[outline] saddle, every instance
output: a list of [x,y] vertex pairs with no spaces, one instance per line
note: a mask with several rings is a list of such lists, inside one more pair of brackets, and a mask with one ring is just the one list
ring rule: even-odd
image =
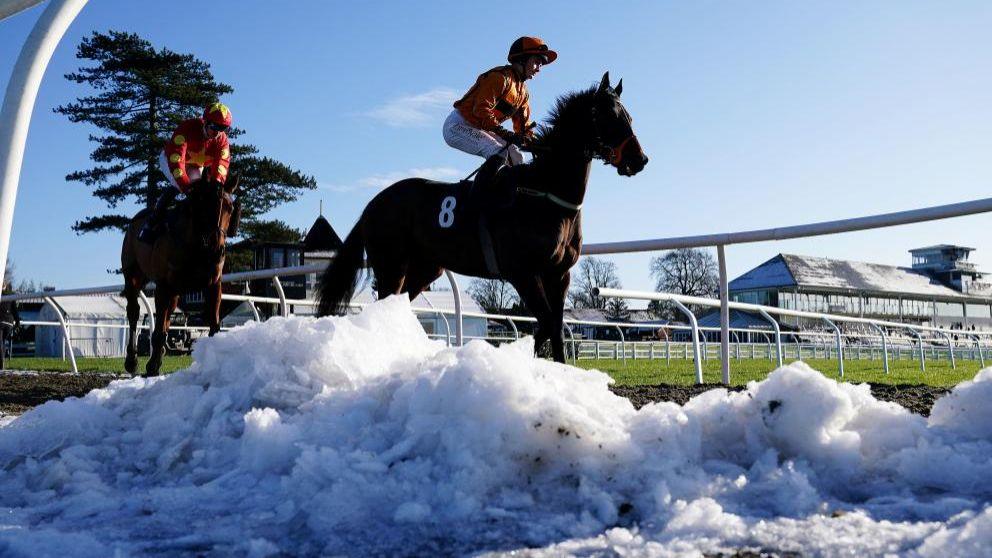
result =
[[[188,204],[190,203],[188,199],[182,199],[174,202],[166,209],[165,214],[155,231],[156,238],[160,236],[164,233],[169,235],[176,241],[181,241],[179,234],[180,231],[179,222],[184,212],[188,210]],[[154,209],[146,207],[140,210],[134,217],[135,220],[149,217]]]

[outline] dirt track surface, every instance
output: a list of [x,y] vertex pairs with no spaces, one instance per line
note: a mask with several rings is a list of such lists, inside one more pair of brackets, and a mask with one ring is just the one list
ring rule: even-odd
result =
[[[62,400],[68,397],[84,395],[93,389],[105,386],[116,377],[109,375],[56,373],[48,372],[28,373],[1,371],[0,376],[0,414],[13,415],[20,414],[33,407],[50,400]],[[915,413],[928,416],[934,401],[947,392],[948,388],[919,385],[893,385],[871,384],[872,393],[877,399],[895,402]],[[719,383],[687,386],[673,385],[639,386],[615,386],[611,389],[617,394],[629,398],[637,408],[652,402],[667,401],[684,404],[692,397],[710,389],[722,387]],[[738,386],[730,389],[744,389]]]

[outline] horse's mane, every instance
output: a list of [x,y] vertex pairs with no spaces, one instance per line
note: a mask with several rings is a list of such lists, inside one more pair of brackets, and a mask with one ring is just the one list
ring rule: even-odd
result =
[[555,141],[558,136],[563,125],[574,121],[578,115],[586,113],[593,101],[597,91],[597,86],[593,86],[586,90],[567,93],[558,97],[545,124],[541,124],[537,127],[533,144],[538,147],[550,147]]

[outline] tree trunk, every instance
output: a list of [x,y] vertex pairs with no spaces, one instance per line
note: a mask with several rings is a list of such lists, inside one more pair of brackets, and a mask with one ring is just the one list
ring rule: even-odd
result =
[[[148,161],[147,171],[146,204],[146,208],[152,208],[157,200],[157,180],[155,179],[157,151]],[[157,117],[157,105],[155,96],[151,95],[149,101],[149,124],[150,144],[154,144],[157,138],[157,127],[156,123]]]

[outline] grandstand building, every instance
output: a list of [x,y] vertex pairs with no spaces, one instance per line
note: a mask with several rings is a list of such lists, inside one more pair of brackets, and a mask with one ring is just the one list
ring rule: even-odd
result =
[[790,309],[899,321],[952,329],[983,330],[992,329],[992,286],[967,258],[974,248],[950,245],[938,245],[911,250],[912,268],[787,254],[780,254],[729,282],[730,300]]

